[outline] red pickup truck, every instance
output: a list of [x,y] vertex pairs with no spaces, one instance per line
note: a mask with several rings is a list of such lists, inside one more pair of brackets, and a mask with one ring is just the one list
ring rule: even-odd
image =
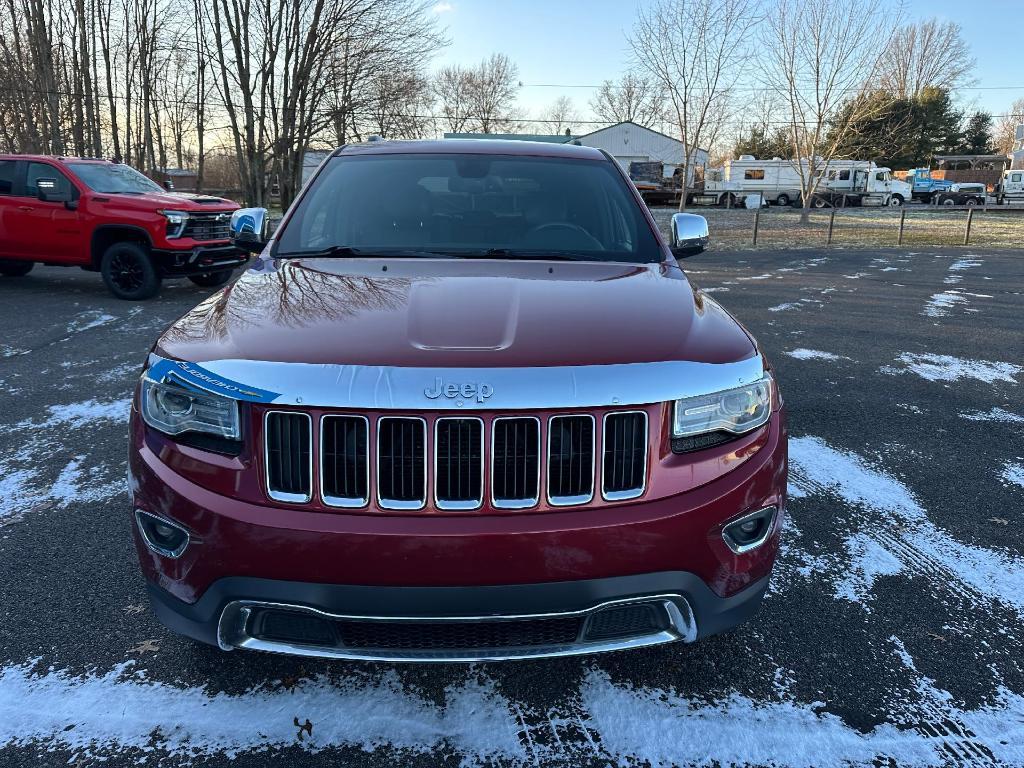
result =
[[16,277],[28,274],[36,263],[75,267],[100,272],[108,289],[120,299],[135,300],[150,298],[158,292],[163,278],[186,277],[201,287],[217,287],[229,281],[233,269],[246,262],[248,255],[230,243],[230,217],[239,205],[223,198],[169,192],[129,166],[103,160],[23,155],[0,155],[0,275]]

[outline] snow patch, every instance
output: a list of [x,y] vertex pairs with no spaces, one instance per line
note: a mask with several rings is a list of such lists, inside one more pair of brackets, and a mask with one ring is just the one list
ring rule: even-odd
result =
[[971,411],[958,413],[961,418],[973,421],[988,422],[996,422],[1020,424],[1024,424],[1024,416],[1022,416],[998,407],[993,407],[988,412],[978,411]]
[[1007,462],[1000,473],[1000,477],[1003,483],[1007,485],[1016,485],[1024,488],[1024,464],[1012,462]]
[[902,562],[909,573],[925,575],[933,584],[945,585],[966,601],[975,602],[977,597],[1001,602],[1024,614],[1024,560],[1011,554],[959,542],[947,532],[933,524],[911,491],[899,481],[869,464],[858,455],[832,447],[816,436],[790,439],[789,449],[792,477],[810,493],[833,493],[848,505],[865,514],[861,520],[851,516],[846,522],[862,526],[861,534],[870,537]]
[[[903,353],[897,359],[910,371],[929,381],[942,381],[951,382],[963,379],[974,379],[990,384],[1000,381],[1012,384],[1017,384],[1015,377],[1024,371],[1023,367],[1011,363],[964,359],[946,355]],[[880,370],[884,373],[902,373],[900,370],[887,367]]]
[[774,306],[769,308],[768,311],[773,312],[785,311],[793,308],[799,309],[802,305],[798,302],[789,302]]
[[944,317],[948,314],[948,310],[957,304],[967,303],[967,299],[958,291],[954,290],[933,294],[922,312],[926,316],[935,318],[940,317]]
[[877,577],[898,574],[902,569],[902,564],[899,559],[878,543],[865,534],[855,534],[847,539],[845,544],[850,560],[850,564],[843,580],[835,585],[835,594],[837,598],[859,603],[866,604],[870,598],[870,593]]
[[720,286],[718,287],[709,287],[700,289],[702,293],[710,293],[725,292],[729,291],[729,288],[724,286]]
[[75,333],[84,331],[116,321],[118,318],[112,315],[96,311],[88,311],[80,314],[67,325],[67,333]]
[[62,509],[76,502],[86,502],[103,501],[115,495],[125,489],[122,481],[95,484],[96,468],[89,471],[83,471],[82,466],[86,456],[79,456],[74,458],[64,467],[48,493],[49,498],[53,499]]
[[103,420],[122,421],[127,420],[130,410],[131,398],[112,401],[91,400],[75,403],[48,407],[48,417],[42,426],[46,427],[67,426],[73,428],[77,428]]
[[[321,677],[303,682],[288,690],[253,689],[242,695],[210,694],[205,688],[185,687],[146,680],[140,672],[129,676],[130,665],[124,663],[106,674],[77,677],[61,670],[35,674],[28,666],[6,667],[0,674],[0,746],[33,744],[88,753],[134,748],[148,752],[156,745],[173,756],[191,759],[219,754],[232,758],[243,752],[299,745],[312,752],[334,747],[354,747],[369,751],[383,747],[428,754],[446,747],[458,751],[470,765],[502,758],[523,764],[526,754],[518,735],[519,726],[508,701],[496,693],[492,682],[469,681],[447,688],[444,707],[405,691],[397,675],[390,673],[376,681],[350,680],[338,686]],[[308,735],[292,722],[311,722],[312,730]]]
[[783,353],[798,360],[815,360],[836,361],[845,359],[849,360],[850,358],[823,351],[803,348],[799,348]]

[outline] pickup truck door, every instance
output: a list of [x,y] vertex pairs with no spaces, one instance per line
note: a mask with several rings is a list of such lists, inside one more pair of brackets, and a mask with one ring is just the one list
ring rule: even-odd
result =
[[1007,174],[1003,194],[1011,194],[1016,196],[1024,194],[1024,171],[1012,171]]
[[55,180],[58,189],[70,189],[74,196],[78,198],[78,190],[66,175],[56,165],[30,160],[26,165],[24,180],[11,200],[15,208],[7,219],[7,229],[18,255],[25,258],[59,264],[82,264],[89,254],[82,243],[82,227],[78,210],[69,210],[63,202],[45,202],[38,199],[39,181],[43,179]]

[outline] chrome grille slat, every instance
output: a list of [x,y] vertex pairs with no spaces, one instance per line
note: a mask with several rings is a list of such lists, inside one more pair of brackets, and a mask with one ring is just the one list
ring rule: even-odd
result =
[[593,415],[576,415],[554,416],[549,419],[548,430],[548,502],[554,506],[566,506],[587,503],[593,498],[594,476],[595,432]]
[[479,507],[483,500],[484,451],[483,447],[484,427],[482,420],[478,418],[443,417],[435,421],[434,464],[434,487],[435,503],[439,509],[456,510],[470,510]]
[[312,430],[311,419],[308,414],[284,411],[270,411],[265,414],[264,435],[267,493],[273,500],[295,503],[305,503],[311,501],[312,477]]
[[646,411],[626,411],[606,414],[604,418],[602,496],[607,500],[622,500],[640,496],[645,491],[648,436]]
[[492,502],[495,507],[505,509],[520,509],[534,506],[539,501],[540,467],[540,421],[534,417],[499,417],[492,422],[491,489]]
[[321,418],[320,441],[320,483],[321,497],[325,505],[344,508],[360,508],[369,504],[369,423],[365,416],[326,415]]
[[410,510],[423,508],[426,498],[426,421],[417,417],[382,417],[378,420],[377,433],[377,492],[380,506],[387,509]]

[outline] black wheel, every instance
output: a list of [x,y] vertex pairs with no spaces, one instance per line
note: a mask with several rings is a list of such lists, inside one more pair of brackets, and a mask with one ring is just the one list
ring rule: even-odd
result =
[[952,198],[945,198],[940,201],[943,206],[952,206],[956,205],[956,201]]
[[720,207],[725,208],[729,208],[736,207],[737,198],[733,194],[729,193],[721,198],[719,203]]
[[189,280],[198,286],[208,288],[216,288],[222,286],[230,280],[233,270],[229,269],[189,276]]
[[890,201],[889,203],[890,207],[901,207],[904,203],[903,197],[897,194],[895,194],[890,197]]
[[776,205],[784,207],[790,205],[790,199],[787,195],[783,193],[778,195],[775,201]]
[[965,204],[969,207],[975,207],[977,206],[982,202],[977,198],[968,198]]
[[812,201],[812,206],[818,209],[822,209],[829,206],[828,201],[821,197],[814,197]]
[[28,261],[0,260],[0,274],[9,277],[21,277],[26,275],[34,268],[34,262]]
[[146,248],[130,241],[112,244],[103,255],[101,262],[101,273],[108,290],[119,299],[135,301],[151,298],[159,291],[161,280]]

